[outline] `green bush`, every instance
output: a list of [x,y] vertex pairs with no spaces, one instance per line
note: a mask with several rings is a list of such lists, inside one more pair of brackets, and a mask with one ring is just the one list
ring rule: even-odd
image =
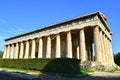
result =
[[3,55],[3,51],[0,51],[0,57],[1,59]]
[[77,59],[63,58],[58,58],[54,59],[48,58],[41,58],[39,59],[0,59],[0,67],[7,67],[20,68],[24,69],[37,70],[41,70],[45,72],[60,73],[68,74],[75,73],[80,73],[79,70],[80,72],[80,68],[79,63],[81,62]]
[[114,58],[115,64],[119,65],[120,67],[120,52],[116,53],[118,54],[114,54]]
[[80,64],[79,66],[80,61],[76,59],[65,58],[61,59],[62,58],[56,58],[58,59],[54,59],[49,62],[44,68],[43,71],[50,72],[60,73],[69,74],[74,74],[72,73],[76,74],[74,73],[80,73]]

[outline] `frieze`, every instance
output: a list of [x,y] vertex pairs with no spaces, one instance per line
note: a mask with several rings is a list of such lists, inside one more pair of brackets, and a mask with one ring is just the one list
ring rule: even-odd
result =
[[47,36],[53,34],[57,34],[61,32],[66,32],[72,29],[79,29],[83,27],[79,27],[82,25],[80,24],[84,25],[89,22],[97,20],[97,17],[90,17],[85,19],[84,19],[71,22],[72,23],[64,24],[60,26],[54,27],[56,28],[47,29],[43,31],[38,32],[29,34],[28,35],[24,35],[20,37],[12,39],[12,40],[5,41],[5,45],[19,42],[24,41],[31,39],[38,38],[38,37]]

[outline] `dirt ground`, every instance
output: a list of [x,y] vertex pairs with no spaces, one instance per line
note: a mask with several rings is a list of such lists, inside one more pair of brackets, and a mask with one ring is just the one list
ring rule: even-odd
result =
[[107,72],[101,72],[95,71],[97,72],[93,72],[93,74],[89,76],[82,77],[70,78],[57,76],[43,75],[41,75],[42,80],[120,80],[120,71],[117,71],[113,73]]
[[[42,75],[37,76],[43,80],[120,80],[120,71],[112,72],[114,73],[106,72],[94,71],[96,72],[92,72],[94,73],[89,76],[79,77],[63,77],[59,76],[47,75],[44,74]],[[13,79],[13,77],[6,76],[6,75],[10,75],[14,76],[15,75],[20,75],[24,77],[28,77],[27,78],[27,80],[34,80],[32,79],[33,77],[34,76],[27,75],[25,76],[25,74],[16,73],[10,72],[0,71],[0,80],[13,80]],[[15,80],[20,80],[18,79],[14,79]],[[39,80],[41,79],[37,79],[35,80]]]

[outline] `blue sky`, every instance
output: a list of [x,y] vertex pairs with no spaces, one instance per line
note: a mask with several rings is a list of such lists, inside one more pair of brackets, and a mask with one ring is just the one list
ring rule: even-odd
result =
[[112,41],[113,52],[116,53],[119,51],[120,51],[120,6],[120,1],[118,0],[113,0],[115,1],[109,0],[104,0],[106,1],[100,0],[0,0],[0,50],[3,50],[4,40],[4,39],[9,37],[14,36],[21,33],[30,31],[31,30],[46,26],[47,25],[51,24],[67,19],[82,15],[87,13],[92,12],[99,10],[106,16],[108,20],[107,22],[112,32],[113,32]]

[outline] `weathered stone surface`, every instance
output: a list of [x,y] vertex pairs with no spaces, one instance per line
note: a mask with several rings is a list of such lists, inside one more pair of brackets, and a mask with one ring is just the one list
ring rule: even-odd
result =
[[86,68],[89,67],[93,67],[98,70],[104,70],[104,66],[105,68],[108,66],[112,67],[115,65],[112,53],[112,49],[111,40],[112,42],[111,36],[111,32],[109,28],[106,23],[106,17],[100,12],[94,12],[92,13],[78,17],[71,19],[55,24],[39,29],[31,31],[30,32],[19,35],[6,39],[5,40],[5,45],[4,54],[3,58],[77,58],[81,60],[81,65]]

